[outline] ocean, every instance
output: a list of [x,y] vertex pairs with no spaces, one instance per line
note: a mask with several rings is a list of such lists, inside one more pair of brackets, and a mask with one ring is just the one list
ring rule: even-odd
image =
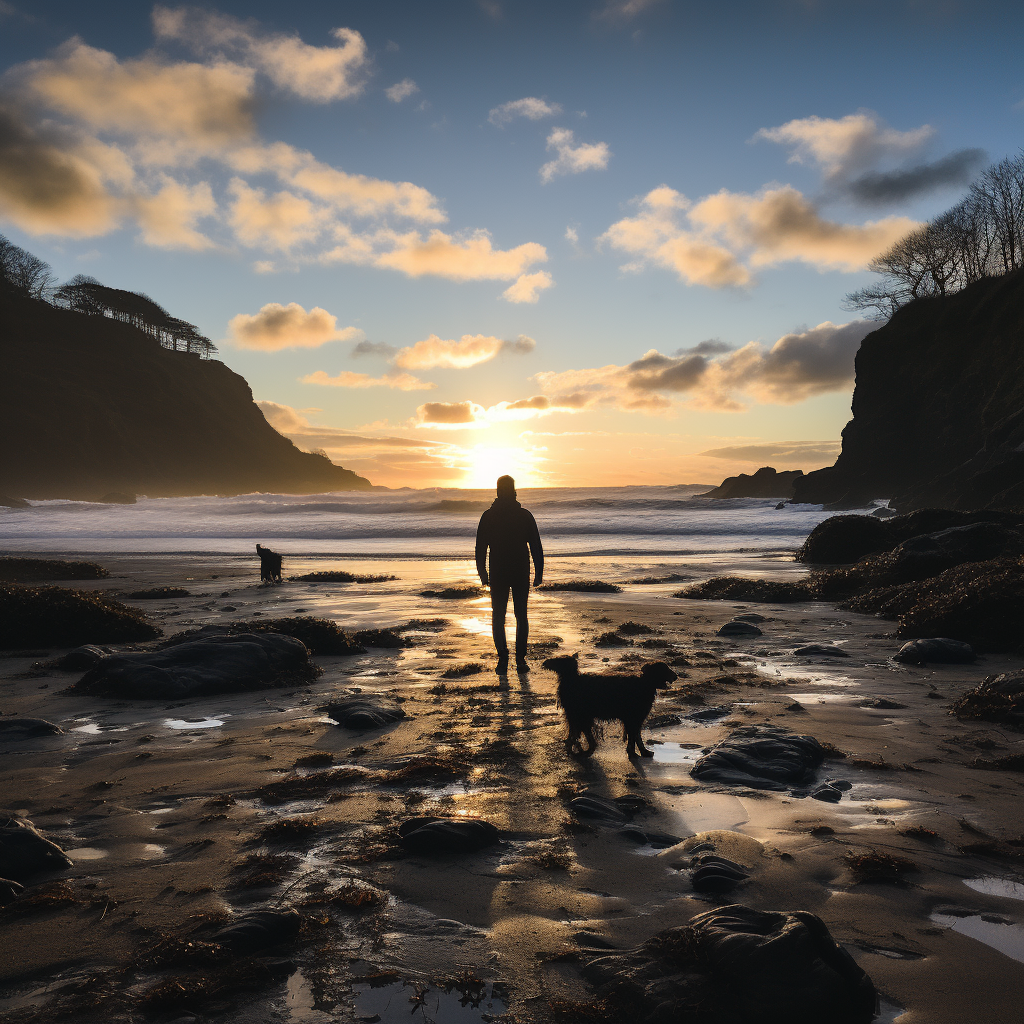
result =
[[[154,553],[250,553],[257,541],[293,556],[458,559],[471,557],[478,517],[493,499],[493,491],[455,489],[401,490],[299,495],[255,494],[230,497],[140,498],[136,505],[108,505],[66,500],[37,501],[25,509],[0,508],[0,548],[8,552]],[[818,522],[830,515],[816,505],[789,505],[776,510],[777,500],[697,498],[703,488],[680,486],[632,486],[600,488],[559,488],[522,490],[519,499],[536,517],[547,554],[558,557],[635,556],[639,559],[722,554],[774,555],[795,550]]]

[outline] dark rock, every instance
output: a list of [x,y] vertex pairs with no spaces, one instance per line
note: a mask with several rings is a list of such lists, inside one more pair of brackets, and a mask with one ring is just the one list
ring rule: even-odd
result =
[[890,518],[898,514],[896,510],[886,507],[877,507],[870,513],[874,518],[885,519]]
[[853,784],[847,780],[826,779],[825,783],[833,788],[843,792],[851,790]]
[[65,732],[61,727],[44,719],[32,718],[12,718],[0,717],[0,735],[10,736],[16,733],[26,737],[31,737],[45,735],[61,735]]
[[698,915],[686,925],[659,933],[634,950],[593,959],[584,969],[584,975],[615,1011],[645,1024],[664,1024],[692,1020],[707,1024],[817,1024],[870,1024],[875,1014],[878,998],[870,979],[843,948],[836,943],[821,920],[809,912],[764,913],[736,904]]
[[773,467],[761,467],[753,475],[741,474],[725,479],[721,485],[709,491],[701,493],[697,497],[726,499],[737,498],[789,498],[793,496],[795,482],[804,475],[801,470],[777,472]]
[[355,695],[334,701],[323,708],[323,712],[343,727],[358,731],[364,731],[378,728],[406,718],[406,713],[400,704],[388,698],[368,694],[366,695]]
[[40,873],[58,871],[71,867],[72,862],[60,847],[43,836],[27,819],[12,817],[0,821],[0,877],[22,881]]
[[717,635],[722,636],[754,637],[763,635],[762,630],[757,626],[750,622],[743,620],[733,620],[722,625],[717,632]]
[[399,839],[403,847],[413,853],[430,856],[475,852],[500,842],[500,835],[497,829],[487,821],[470,818],[451,819],[432,817],[416,817],[404,821],[398,828]]
[[788,603],[814,600],[815,595],[806,582],[792,582],[762,579],[733,577],[713,577],[700,583],[690,585],[672,594],[677,598],[723,600],[741,602]]
[[17,508],[27,508],[31,507],[30,503],[24,499],[5,495],[0,495],[0,507]]
[[605,937],[597,933],[589,931],[578,931],[573,934],[572,941],[582,947],[591,949],[612,950],[620,948],[616,946]]
[[798,561],[814,564],[833,564],[852,563],[871,553],[886,550],[895,545],[888,525],[875,518],[859,515],[833,516],[818,524],[803,543],[796,556]]
[[905,663],[922,665],[928,663],[961,664],[976,661],[975,652],[969,644],[947,638],[915,639],[904,644],[894,656],[894,660]]
[[861,702],[861,707],[883,710],[891,710],[904,709],[908,706],[885,698],[869,698]]
[[112,652],[107,648],[95,645],[84,645],[71,650],[57,661],[57,667],[64,670],[75,671],[82,671],[92,668]]
[[82,692],[113,696],[149,699],[175,699],[216,693],[239,692],[293,684],[298,681],[311,679],[317,674],[304,644],[295,638],[273,634],[219,634],[152,652],[114,655],[106,658],[82,677],[74,688]]
[[714,721],[727,716],[731,713],[731,709],[726,707],[716,706],[715,707],[703,708],[689,713],[684,716],[688,720],[701,722],[708,721]]
[[632,825],[628,825],[618,830],[619,835],[642,846],[650,846],[656,849],[668,849],[680,843],[680,837],[663,832],[644,830]]
[[983,685],[991,691],[1008,696],[1014,696],[1024,694],[1024,671],[1019,670],[1014,672],[1000,674],[986,679]]
[[598,647],[613,647],[632,646],[632,641],[625,637],[614,631],[610,631],[599,635],[594,641],[594,645]]
[[781,510],[785,509],[786,505],[785,502],[780,502],[775,506],[775,510]]
[[620,824],[646,808],[649,804],[641,797],[622,796],[613,800],[590,793],[585,793],[573,798],[568,806],[577,817],[594,819],[606,824]]
[[485,593],[482,587],[475,585],[461,585],[435,589],[430,589],[420,592],[420,596],[433,599],[452,600],[472,599],[480,596]]
[[825,784],[810,793],[811,798],[824,802],[837,803],[842,799],[842,791],[830,784]]
[[793,651],[794,656],[803,657],[849,657],[848,653],[840,647],[832,645],[809,644],[798,648]]
[[239,920],[220,929],[211,936],[211,941],[219,944],[237,955],[247,955],[296,939],[303,919],[295,909],[258,911],[247,914]]
[[734,730],[726,739],[700,758],[691,770],[691,776],[703,782],[746,786],[757,789],[785,790],[793,786],[809,784],[813,779],[813,772],[824,761],[824,750],[813,737],[793,735],[771,727],[751,726]]
[[748,872],[744,870],[742,866],[722,857],[711,854],[704,854],[694,857],[691,863],[691,884],[696,892],[720,893],[729,892],[736,888],[740,883],[750,877]]
[[88,562],[27,558],[9,556],[0,558],[0,581],[28,583],[74,580],[93,580],[109,577],[109,572],[97,564]]
[[1024,730],[1024,670],[987,677],[977,688],[966,692],[953,702],[951,712],[963,719],[977,719],[1000,723],[1019,730]]
[[4,878],[0,878],[0,906],[14,901],[23,890],[23,886],[12,880]]

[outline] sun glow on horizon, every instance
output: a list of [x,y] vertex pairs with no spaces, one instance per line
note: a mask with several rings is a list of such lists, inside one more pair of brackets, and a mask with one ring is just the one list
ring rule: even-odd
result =
[[479,444],[465,450],[460,462],[465,474],[459,486],[469,489],[494,487],[498,478],[503,475],[509,475],[515,478],[517,487],[530,487],[543,486],[545,482],[537,464],[543,459],[538,451],[514,447],[498,447]]

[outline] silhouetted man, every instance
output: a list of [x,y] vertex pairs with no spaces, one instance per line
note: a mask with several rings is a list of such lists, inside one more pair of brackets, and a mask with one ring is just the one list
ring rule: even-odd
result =
[[[518,502],[513,477],[503,476],[497,480],[497,498],[481,517],[476,537],[476,565],[482,584],[490,587],[492,610],[492,631],[498,658],[496,673],[507,673],[509,656],[505,630],[505,623],[508,599],[511,590],[516,621],[516,667],[518,671],[528,671],[529,667],[525,660],[529,631],[527,608],[530,580],[530,555],[534,566],[534,586],[540,585],[543,578],[543,550],[534,516]],[[488,575],[487,555],[488,547],[490,555]]]

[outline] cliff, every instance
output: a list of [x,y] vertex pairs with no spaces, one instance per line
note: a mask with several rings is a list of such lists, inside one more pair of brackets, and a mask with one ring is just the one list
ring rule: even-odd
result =
[[318,455],[303,452],[266,422],[245,380],[220,362],[162,348],[152,337],[133,327],[105,318],[60,309],[0,288],[0,493],[19,497],[97,499],[114,492],[160,496],[249,493],[259,491],[291,493],[367,488],[370,482]]
[[793,501],[855,507],[876,498],[887,498],[900,512],[925,507],[1013,509],[1024,507],[1024,270],[978,282],[952,296],[914,300],[864,340],[856,358],[856,384],[852,405],[853,418],[843,431],[842,451],[834,466],[808,474],[796,483]]
[[773,467],[762,467],[752,475],[744,474],[726,478],[718,487],[697,496],[713,498],[770,498],[787,499],[792,496],[796,483],[803,475],[801,470],[777,472]]

